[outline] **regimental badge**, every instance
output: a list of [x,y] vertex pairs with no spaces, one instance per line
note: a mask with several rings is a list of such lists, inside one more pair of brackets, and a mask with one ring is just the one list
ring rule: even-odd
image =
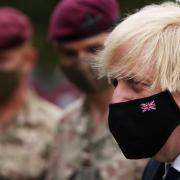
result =
[[156,105],[154,101],[150,101],[152,102],[143,103],[141,104],[141,108],[142,112],[146,112],[149,111],[156,110]]

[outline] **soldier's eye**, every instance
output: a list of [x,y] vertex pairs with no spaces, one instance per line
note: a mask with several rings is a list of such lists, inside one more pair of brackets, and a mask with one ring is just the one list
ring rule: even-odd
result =
[[62,54],[66,57],[70,58],[74,58],[77,57],[77,52],[72,50],[65,50],[61,52],[63,53]]
[[89,53],[95,54],[100,50],[102,50],[103,46],[98,44],[96,45],[89,46],[86,48]]

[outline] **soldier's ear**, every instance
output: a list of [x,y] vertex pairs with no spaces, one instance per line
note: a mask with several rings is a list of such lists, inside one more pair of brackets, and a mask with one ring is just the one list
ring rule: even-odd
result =
[[38,53],[36,49],[33,47],[29,47],[27,51],[27,54],[26,55],[29,62],[30,60],[32,64],[33,62],[33,64],[37,61],[38,57]]
[[32,70],[38,58],[38,54],[37,50],[33,47],[32,46],[28,46],[26,50],[25,51],[25,58],[24,56],[25,61],[24,66],[23,68],[26,73],[30,73]]

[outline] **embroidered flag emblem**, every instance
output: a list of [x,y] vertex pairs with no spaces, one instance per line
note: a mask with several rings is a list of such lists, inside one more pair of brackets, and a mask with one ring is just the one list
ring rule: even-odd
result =
[[142,112],[153,111],[151,110],[156,110],[156,105],[154,101],[150,101],[152,102],[142,103],[141,106]]

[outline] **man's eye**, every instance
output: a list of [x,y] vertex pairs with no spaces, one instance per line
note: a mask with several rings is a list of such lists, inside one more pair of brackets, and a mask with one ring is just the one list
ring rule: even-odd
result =
[[116,88],[118,84],[118,80],[116,79],[111,79],[111,84]]
[[150,85],[141,81],[136,80],[132,79],[128,80],[127,81],[127,82],[129,86],[130,87],[136,91],[140,91],[150,86]]
[[65,51],[64,54],[65,56],[70,57],[76,57],[77,55],[78,54],[74,51]]
[[87,47],[87,51],[90,53],[95,54],[100,50],[102,50],[103,46],[99,45],[95,45],[97,46],[91,46]]
[[73,50],[65,49],[61,49],[57,52],[62,56],[68,58],[73,58],[77,57],[77,52]]
[[141,82],[136,80],[131,79],[129,80],[128,81],[129,84],[138,85],[143,84]]

